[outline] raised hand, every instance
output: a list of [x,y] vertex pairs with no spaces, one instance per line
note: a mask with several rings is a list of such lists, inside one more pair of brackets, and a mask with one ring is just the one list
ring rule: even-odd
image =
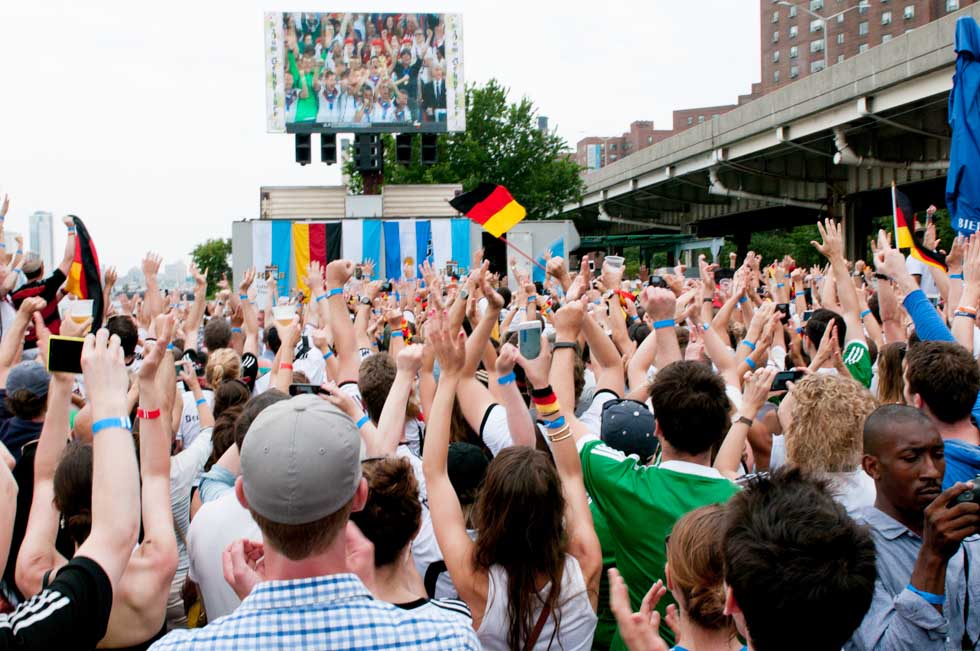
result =
[[140,367],[139,376],[141,380],[151,380],[155,377],[160,364],[164,357],[166,350],[172,339],[176,323],[176,317],[171,313],[157,316],[154,321],[154,331],[157,339],[148,346],[149,350],[144,349],[144,358]]
[[305,272],[304,282],[310,289],[312,299],[323,294],[324,286],[323,268],[319,262],[315,260],[310,262]]
[[501,347],[496,360],[495,367],[496,373],[501,376],[506,375],[513,371],[519,354],[517,349],[513,344],[507,343]]
[[417,373],[422,366],[423,352],[423,345],[419,344],[412,344],[406,346],[400,350],[396,358],[396,369],[400,371],[406,371],[412,373]]
[[87,336],[82,350],[81,363],[88,400],[92,407],[94,420],[122,417],[129,413],[127,397],[130,382],[119,337],[115,334],[110,337],[107,329],[102,328],[96,334]]
[[631,610],[627,586],[616,568],[608,569],[610,596],[610,607],[617,621],[620,635],[630,651],[668,651],[668,645],[659,637],[660,613],[655,609],[658,602],[668,592],[662,580],[657,581],[650,589],[642,601],[640,611],[635,613]]
[[105,288],[111,290],[115,285],[118,279],[118,275],[115,266],[109,266],[105,268],[104,277],[104,284]]
[[567,303],[554,313],[554,323],[556,332],[562,341],[569,341],[577,338],[581,330],[585,317],[585,307],[581,301],[572,301]]
[[3,219],[6,215],[8,211],[9,207],[9,195],[5,195],[2,204],[0,204],[0,219]]
[[551,366],[552,354],[552,349],[547,337],[541,336],[541,350],[539,355],[535,358],[530,360],[523,357],[518,350],[517,362],[524,370],[528,381],[533,388],[540,389],[549,386],[549,374]]
[[234,591],[239,598],[244,600],[252,591],[257,584],[265,581],[264,554],[264,547],[262,542],[257,542],[241,539],[230,544],[222,553],[222,567],[225,580]]
[[207,286],[207,278],[208,268],[205,268],[202,273],[194,262],[192,262],[189,269],[190,274],[194,278],[195,284],[199,289]]
[[156,278],[162,263],[162,257],[149,251],[141,262],[141,269],[145,279]]
[[835,223],[832,219],[828,218],[822,223],[818,221],[817,226],[822,239],[822,244],[811,240],[811,244],[822,254],[831,261],[838,258],[843,258],[843,237],[841,225]]
[[255,279],[256,275],[256,269],[253,267],[244,272],[242,279],[239,285],[239,291],[240,295],[247,295],[249,290]]
[[765,367],[745,374],[743,385],[743,399],[740,414],[753,419],[767,399],[774,379],[777,372],[775,369]]
[[331,262],[327,265],[325,274],[327,284],[330,289],[339,288],[343,287],[351,277],[354,271],[354,264],[349,260],[336,260]]
[[647,287],[640,296],[641,304],[654,321],[659,321],[674,318],[677,298],[673,292],[669,290],[661,288]]

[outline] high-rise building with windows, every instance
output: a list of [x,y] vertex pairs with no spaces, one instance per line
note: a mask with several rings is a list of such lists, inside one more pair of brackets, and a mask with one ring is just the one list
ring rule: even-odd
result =
[[911,30],[943,17],[975,2],[975,0],[760,0],[761,16],[761,83],[764,94],[886,42]]
[[29,218],[29,240],[28,244],[29,250],[35,253],[42,259],[45,269],[49,271],[55,267],[53,232],[53,217],[50,212],[36,211]]

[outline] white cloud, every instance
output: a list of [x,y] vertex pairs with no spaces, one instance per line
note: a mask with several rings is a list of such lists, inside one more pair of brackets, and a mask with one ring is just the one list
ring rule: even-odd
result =
[[[268,10],[451,11],[464,13],[465,76],[472,83],[497,77],[517,95],[528,95],[570,143],[585,135],[617,135],[636,119],[654,119],[658,128],[669,128],[672,108],[731,103],[759,77],[759,4],[750,0],[569,1],[459,0],[368,3],[350,0],[333,5],[257,0],[150,3],[57,1],[0,3],[0,77],[3,81],[3,117],[0,132],[0,190],[13,196],[7,228],[26,233],[27,215],[36,210],[78,214],[86,221],[106,262],[127,270],[150,248],[169,260],[186,256],[193,245],[208,237],[229,236],[232,220],[258,217],[259,186],[339,184],[339,169],[316,163],[304,168],[294,164],[292,136],[265,134],[262,12]],[[63,233],[57,228],[56,247],[63,245]]]

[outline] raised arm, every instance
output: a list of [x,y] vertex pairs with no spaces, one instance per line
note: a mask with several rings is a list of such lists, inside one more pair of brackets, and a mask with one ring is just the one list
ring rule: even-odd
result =
[[[170,483],[170,454],[172,433],[166,420],[160,416],[167,401],[166,394],[169,389],[168,374],[164,372],[164,365],[173,367],[173,355],[166,350],[173,336],[175,321],[173,315],[162,315],[155,320],[156,341],[149,345],[139,372],[140,460],[143,538],[134,558],[144,561],[157,581],[155,593],[166,592],[177,564],[177,548],[171,506]],[[201,427],[213,426],[205,423],[202,416]]]
[[[957,342],[973,353],[974,348],[974,332],[976,325],[976,318],[971,318],[969,310],[973,310],[974,316],[980,301],[980,237],[974,235],[968,242],[963,269],[963,287],[962,294],[954,308],[952,323],[952,332]],[[967,309],[961,311],[960,306]]]
[[360,362],[360,356],[356,347],[353,323],[344,297],[343,288],[353,274],[354,264],[348,260],[336,260],[329,263],[326,269],[326,299],[329,303],[329,312],[338,362],[338,384],[357,381]]
[[250,353],[258,358],[258,336],[259,332],[257,308],[248,295],[255,278],[255,268],[246,271],[239,286],[239,293],[236,298],[241,303],[245,338],[243,346],[243,353]]
[[11,325],[0,340],[0,385],[5,385],[10,370],[18,361],[27,329],[31,322],[33,314],[43,309],[46,305],[46,301],[38,297],[32,297],[24,300],[18,310]]
[[423,452],[423,468],[430,512],[437,541],[454,584],[460,595],[471,607],[482,613],[478,583],[479,575],[473,563],[474,544],[467,533],[465,519],[454,489],[449,479],[447,463],[453,405],[466,355],[463,333],[450,329],[441,315],[433,315],[428,322],[425,345],[433,347],[440,367],[440,378],[427,425],[426,440]]
[[70,399],[74,378],[69,374],[56,373],[51,378],[47,399],[47,411],[34,459],[34,481],[31,508],[27,527],[17,560],[15,574],[16,585],[26,597],[40,592],[44,573],[50,570],[56,571],[68,561],[56,549],[55,542],[58,534],[60,514],[54,502],[54,475],[70,435],[69,418]]
[[655,363],[658,369],[682,359],[680,348],[674,328],[675,316],[676,297],[670,290],[648,287],[641,295],[640,299],[653,322],[652,328],[656,331],[656,352]]
[[147,309],[149,318],[152,319],[161,314],[165,311],[164,299],[159,289],[158,278],[159,269],[162,263],[162,257],[153,253],[147,253],[141,264],[146,286],[146,291],[144,305],[144,309]]
[[58,267],[62,274],[67,277],[70,271],[71,265],[74,259],[76,244],[76,227],[74,218],[71,216],[64,216],[63,222],[67,228],[66,246],[63,257]]
[[190,272],[195,281],[194,298],[188,312],[188,316],[184,325],[184,349],[196,349],[197,334],[202,322],[206,306],[207,269],[200,271],[193,262],[190,267]]
[[823,243],[811,242],[814,247],[829,260],[841,307],[842,314],[846,327],[846,342],[858,341],[865,343],[864,329],[855,287],[849,276],[844,255],[844,245],[841,225],[828,218],[822,223],[817,224]]
[[723,475],[730,479],[736,479],[751,424],[759,410],[766,401],[773,379],[777,373],[776,369],[765,367],[746,375],[743,388],[742,405],[723,442],[714,462],[714,467]]
[[384,406],[378,420],[377,427],[384,438],[381,454],[390,455],[394,453],[403,437],[406,423],[406,409],[413,390],[416,376],[422,364],[423,345],[413,344],[403,348],[395,358],[396,366],[396,375],[386,398]]

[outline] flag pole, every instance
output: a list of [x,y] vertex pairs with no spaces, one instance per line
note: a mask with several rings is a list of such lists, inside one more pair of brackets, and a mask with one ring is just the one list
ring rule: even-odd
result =
[[516,246],[508,241],[503,234],[497,238],[505,243],[505,244],[518,253],[530,262],[547,274],[547,270],[545,266],[542,265]]
[[897,198],[896,191],[897,189],[896,182],[893,177],[891,184],[892,207],[893,211],[893,230],[895,238],[895,242],[896,248],[899,248],[899,233],[897,217]]

